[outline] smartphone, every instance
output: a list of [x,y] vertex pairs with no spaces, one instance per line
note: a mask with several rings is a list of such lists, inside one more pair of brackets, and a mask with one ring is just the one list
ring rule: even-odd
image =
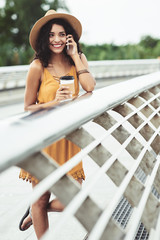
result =
[[68,44],[66,50],[69,51],[69,46]]

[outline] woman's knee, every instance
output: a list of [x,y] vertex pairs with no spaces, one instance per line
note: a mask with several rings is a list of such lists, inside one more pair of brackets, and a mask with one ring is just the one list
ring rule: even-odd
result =
[[[42,195],[32,206],[33,207],[37,207],[42,209],[43,207],[44,209],[47,208],[50,196],[50,192],[48,191]],[[37,184],[38,183],[32,182],[32,187],[34,188]]]
[[50,193],[48,192],[44,194],[32,205],[32,207],[36,207],[37,209],[37,207],[42,209],[46,209],[47,208],[50,196]]

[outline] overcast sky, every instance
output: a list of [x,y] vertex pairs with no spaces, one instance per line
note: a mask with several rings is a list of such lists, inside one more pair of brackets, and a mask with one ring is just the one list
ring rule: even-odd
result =
[[[76,16],[81,22],[83,27],[83,35],[80,42],[91,44],[112,43],[118,44],[135,43],[139,42],[140,38],[146,35],[150,35],[154,37],[160,38],[160,25],[159,21],[160,15],[160,0],[65,0],[72,14]],[[0,0],[0,5],[1,7],[4,0]]]
[[67,5],[71,11],[71,14],[75,15],[81,22],[83,27],[83,36],[81,41],[89,44],[102,43],[112,43],[119,44],[134,43],[139,42],[140,38],[145,35],[149,35],[160,38],[160,0],[66,0]]

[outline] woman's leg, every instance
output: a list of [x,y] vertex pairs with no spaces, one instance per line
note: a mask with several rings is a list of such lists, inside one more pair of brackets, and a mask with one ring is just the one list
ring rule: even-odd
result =
[[[47,208],[50,196],[50,194],[51,193],[47,192],[46,193],[42,195],[38,201],[33,204],[31,210],[32,214],[32,218],[33,224],[35,231],[36,235],[39,240],[48,228],[49,225],[48,220]],[[34,183],[32,183],[32,186],[34,187],[37,185]]]
[[77,180],[82,186],[83,180],[82,178],[78,178]]
[[48,207],[47,208],[48,212],[62,212],[64,209],[64,205],[62,205],[60,201],[57,199],[56,199],[52,200],[52,201],[48,203]]
[[[47,211],[50,212],[59,212],[63,211],[64,207],[58,199],[55,199],[50,202],[48,203],[47,201]],[[21,226],[21,228],[25,230],[27,229],[33,224],[31,216],[30,215],[26,217],[23,222]],[[83,181],[83,179],[77,179],[77,180],[81,185]],[[31,184],[35,186],[37,184]],[[33,214],[33,209],[32,211],[32,216]],[[45,198],[48,196],[43,197]]]
[[[59,212],[63,211],[64,207],[64,205],[62,205],[58,199],[55,199],[51,201],[47,204],[47,212]],[[26,230],[30,227],[33,223],[32,219],[30,215],[28,215],[23,221],[21,225],[21,229]],[[32,214],[33,216],[33,213]]]
[[[64,210],[64,205],[57,199],[55,199],[50,202],[49,203],[47,208],[48,210],[48,212],[60,212]],[[83,180],[84,179],[79,178],[79,179],[76,180],[81,184],[82,184]]]
[[[60,202],[60,201],[56,199],[52,201],[49,203],[50,194],[51,193],[47,192],[41,196],[39,200],[32,205],[32,219],[35,231],[36,234],[38,239],[40,239],[44,233],[45,233],[49,226],[48,220],[48,216],[47,212],[48,210],[57,211],[63,211],[64,207]],[[81,179],[77,179],[77,180],[81,185],[83,180]],[[34,183],[32,183],[33,188],[35,186],[37,185]]]

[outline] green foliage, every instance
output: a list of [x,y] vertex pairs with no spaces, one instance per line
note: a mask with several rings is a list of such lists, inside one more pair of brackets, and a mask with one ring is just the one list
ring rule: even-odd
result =
[[65,5],[63,0],[35,0],[31,1],[25,0],[6,0],[6,4],[5,7],[0,9],[0,41],[1,51],[0,62],[0,66],[6,65],[23,64],[28,64],[29,60],[33,56],[33,52],[30,48],[28,38],[30,30],[35,22],[41,17],[45,14],[48,9],[53,9],[57,10],[58,8],[62,8],[68,10],[67,6]]
[[114,44],[91,45],[89,45],[81,44],[82,48],[82,49],[88,60],[109,60],[128,59],[142,59],[157,58],[160,54],[160,39],[155,39],[149,36],[144,36],[140,41],[138,44],[130,44],[118,46]]
[[[65,9],[69,11],[63,0],[35,0],[31,1],[25,0],[6,0],[6,4],[5,7],[0,9],[0,50],[1,51],[0,58],[0,66],[29,64],[32,58],[34,53],[29,44],[28,38],[30,30],[37,19],[43,16],[48,9],[57,9],[61,8]],[[150,36],[143,36],[139,43],[135,44],[129,44],[118,46],[113,43],[109,44],[93,45],[88,45],[81,42],[81,47],[88,60],[92,61],[97,60],[107,60],[130,59],[140,59],[157,58],[160,54],[160,39],[154,38]]]
[[145,36],[144,38],[143,36],[140,42],[140,45],[145,48],[152,48],[156,47],[157,44],[159,40],[157,39],[155,39],[150,36]]

